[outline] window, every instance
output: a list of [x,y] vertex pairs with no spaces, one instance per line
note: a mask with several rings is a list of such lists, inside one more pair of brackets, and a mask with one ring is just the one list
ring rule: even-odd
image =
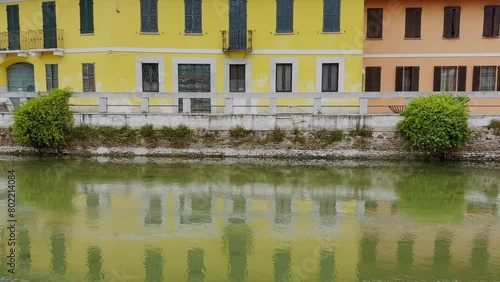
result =
[[323,64],[322,67],[322,92],[338,92],[338,73],[339,65],[337,64]]
[[466,78],[467,66],[461,66],[457,67],[455,66],[435,66],[434,69],[434,80],[433,91],[438,92],[466,91]]
[[53,89],[57,89],[58,87],[58,65],[56,64],[46,64],[46,79],[47,91],[51,91]]
[[142,0],[140,1],[141,23],[141,32],[147,32],[154,33],[158,32],[158,11],[157,13],[158,4],[157,0]]
[[407,8],[406,11],[405,37],[406,38],[421,38],[421,21],[422,9],[420,8]]
[[456,6],[454,7],[445,7],[444,10],[444,20],[443,37],[446,38],[459,38],[460,30],[460,21],[461,7]]
[[396,67],[396,84],[395,91],[401,91],[405,92],[418,91],[419,89],[419,67],[412,66],[410,67]]
[[499,37],[500,35],[500,6],[485,6],[484,11],[483,37]]
[[142,91],[145,92],[159,92],[159,77],[158,64],[156,63],[143,63],[142,66]]
[[497,91],[500,91],[500,76],[497,75],[497,71],[500,67],[492,66],[474,66],[473,73],[473,91],[495,91],[495,84],[497,87]]
[[202,33],[202,16],[201,18],[202,12],[202,1],[200,0],[185,0],[185,33]]
[[[211,93],[211,71],[210,64],[178,64],[178,92],[202,92]],[[191,98],[191,112],[196,113],[211,113],[211,102],[209,98]],[[182,112],[183,108],[183,100],[179,98],[179,112]]]
[[7,19],[8,41],[8,46],[9,50],[19,50],[21,49],[20,42],[20,34],[19,13],[19,9],[18,5],[8,5],[7,8]]
[[162,219],[162,200],[160,196],[158,195],[152,195],[149,200],[148,211],[145,216],[144,220],[144,224],[147,226],[157,225],[161,225],[163,220]]
[[366,67],[365,70],[365,91],[368,92],[380,92],[381,88],[381,67]]
[[340,1],[342,0],[324,0],[323,23],[323,32],[340,32],[340,16],[341,6]]
[[245,65],[230,65],[230,92],[245,92],[246,87],[245,86]]
[[367,10],[367,33],[366,37],[369,38],[382,38],[383,24],[383,9],[381,8],[370,8],[368,9]]
[[94,25],[93,4],[93,0],[80,0],[80,33],[83,34],[90,34],[94,33]]
[[95,64],[91,63],[86,63],[82,64],[82,74],[83,88],[83,92],[95,92]]
[[277,22],[276,33],[293,33],[293,10],[294,0],[277,0]]
[[276,92],[292,92],[292,64],[276,64]]

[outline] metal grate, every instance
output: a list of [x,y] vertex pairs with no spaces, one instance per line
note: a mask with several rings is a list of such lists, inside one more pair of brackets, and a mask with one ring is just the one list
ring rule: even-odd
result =
[[158,64],[156,63],[143,63],[142,66],[142,84],[143,92],[159,92],[159,77]]

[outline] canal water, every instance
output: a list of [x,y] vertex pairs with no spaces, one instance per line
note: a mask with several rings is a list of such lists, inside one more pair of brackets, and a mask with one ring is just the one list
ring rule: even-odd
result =
[[[1,277],[30,281],[500,281],[500,167],[491,166],[439,165],[399,163],[296,163],[208,161],[130,160],[32,160],[6,159],[0,162],[0,243]],[[9,266],[8,191],[8,170],[15,170],[16,194],[15,275],[8,273]]]

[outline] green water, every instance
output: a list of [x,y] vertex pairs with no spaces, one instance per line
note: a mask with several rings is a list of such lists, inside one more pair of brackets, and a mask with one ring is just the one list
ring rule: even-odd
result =
[[[251,163],[233,163],[229,161],[177,162],[162,160],[133,163],[129,161],[110,161],[106,158],[98,160],[0,160],[0,258],[2,265],[0,276],[28,281],[500,281],[500,167],[490,167],[393,163],[303,163],[299,164]],[[10,253],[7,205],[8,170],[15,170],[16,184],[16,262],[14,275],[7,272],[7,257]]]

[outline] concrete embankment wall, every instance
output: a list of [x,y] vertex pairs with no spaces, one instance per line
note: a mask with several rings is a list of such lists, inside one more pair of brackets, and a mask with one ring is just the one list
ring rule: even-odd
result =
[[[174,127],[180,124],[184,124],[189,127],[195,129],[201,128],[208,130],[228,130],[238,125],[250,130],[271,130],[277,127],[286,130],[292,130],[296,128],[303,130],[333,129],[348,130],[360,127],[369,127],[376,131],[394,131],[396,124],[404,118],[397,115],[166,115],[144,114],[114,114],[74,114],[75,125],[104,126],[139,128],[144,125],[151,124],[155,127],[170,126]],[[469,124],[472,128],[485,127],[494,119],[500,119],[499,115],[471,115],[469,119]],[[0,128],[7,128],[13,124],[13,117],[12,113],[0,113]]]

